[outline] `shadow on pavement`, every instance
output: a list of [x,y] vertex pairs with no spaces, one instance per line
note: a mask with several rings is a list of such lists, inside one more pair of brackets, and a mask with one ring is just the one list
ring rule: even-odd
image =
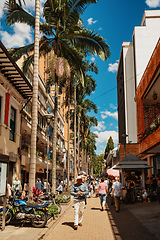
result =
[[121,204],[121,210],[118,212],[115,211],[115,209],[114,205],[111,205],[110,201],[107,201],[107,206],[106,208],[110,221],[113,231],[114,235],[116,240],[121,240],[119,239],[126,240],[134,240],[138,239],[145,240],[155,240],[157,239],[141,222],[129,211],[125,205],[126,204]]
[[62,225],[65,225],[70,227],[74,229],[74,223],[72,222],[63,222]]
[[101,208],[91,208],[91,210],[97,210],[101,211]]

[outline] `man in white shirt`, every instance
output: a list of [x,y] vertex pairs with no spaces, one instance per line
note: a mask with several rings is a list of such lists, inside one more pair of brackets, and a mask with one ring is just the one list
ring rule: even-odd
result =
[[116,212],[119,212],[120,208],[120,197],[122,197],[122,185],[119,181],[119,178],[117,177],[114,179],[116,180],[112,185],[112,192],[111,197],[114,196],[115,206],[116,208]]

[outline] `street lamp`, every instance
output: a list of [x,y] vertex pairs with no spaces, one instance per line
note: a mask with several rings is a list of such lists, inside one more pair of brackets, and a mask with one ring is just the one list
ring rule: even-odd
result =
[[52,119],[53,119],[53,115],[51,114],[46,114],[42,117],[45,118],[47,121],[47,189],[46,190],[48,194],[48,160],[49,146],[49,138],[50,134],[49,129],[49,125]]
[[125,156],[126,158],[126,137],[128,137],[128,135],[124,133],[125,134],[120,135],[125,138],[124,143]]

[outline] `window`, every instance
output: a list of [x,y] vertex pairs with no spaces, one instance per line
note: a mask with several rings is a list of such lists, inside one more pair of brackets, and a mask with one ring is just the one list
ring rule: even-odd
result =
[[9,139],[12,141],[15,141],[15,136],[16,122],[16,110],[12,107],[11,106],[11,111],[10,122],[10,126],[11,130],[10,131],[10,135]]

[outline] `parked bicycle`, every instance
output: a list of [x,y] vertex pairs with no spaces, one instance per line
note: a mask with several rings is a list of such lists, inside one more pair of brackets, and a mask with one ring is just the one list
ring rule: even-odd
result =
[[[9,201],[7,202],[6,211],[6,224],[9,224],[11,220],[19,220],[25,222],[30,221],[33,227],[40,228],[44,227],[46,225],[47,221],[47,213],[45,210],[45,209],[49,204],[47,202],[41,205],[39,205],[36,203],[27,203],[26,201],[18,199],[15,199],[15,197],[10,197]],[[2,219],[3,215],[3,208],[1,208],[0,211],[0,219]]]

